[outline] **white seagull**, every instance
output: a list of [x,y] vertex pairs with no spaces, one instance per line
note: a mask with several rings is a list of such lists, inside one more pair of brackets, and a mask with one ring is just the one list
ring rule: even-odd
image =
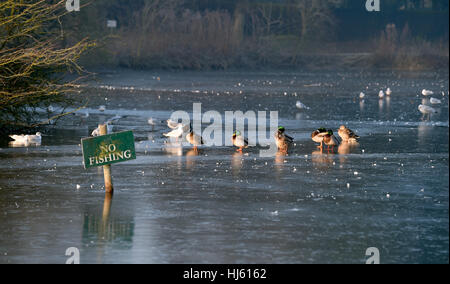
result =
[[183,130],[183,132],[188,133],[189,131],[189,127],[191,126],[187,125],[184,125],[181,123],[174,122],[173,120],[169,119],[168,121],[167,119],[167,124],[170,129],[174,130],[178,128],[180,126],[182,126]]
[[310,108],[305,105],[300,101],[297,101],[296,103],[296,107],[301,110],[306,109],[304,110],[309,110]]
[[431,99],[430,97],[430,103],[434,105],[440,104],[443,102],[441,100],[437,99],[432,97]]
[[380,90],[379,94],[378,95],[380,99],[383,99],[385,96],[385,94],[383,90]]
[[101,112],[104,112],[106,110],[106,106],[102,105],[100,105],[98,110]]
[[[96,137],[96,136],[100,136],[100,130],[101,129],[97,128],[96,129],[95,128],[91,134],[91,136]],[[108,124],[107,125],[107,134],[109,134],[113,132],[114,125]]]
[[434,92],[429,90],[423,89],[422,91],[422,95],[427,96],[433,95],[434,93]]
[[152,131],[154,131],[155,123],[153,118],[149,118],[147,122],[148,122],[148,124],[152,127]]
[[8,136],[14,140],[14,142],[22,144],[31,144],[29,143],[41,144],[42,138],[42,134],[39,132],[38,132],[34,135],[10,135]]
[[168,133],[166,133],[162,134],[166,137],[179,139],[177,138],[179,138],[183,135],[185,131],[184,130],[185,126],[181,124],[179,124],[177,128]]
[[365,97],[365,95],[362,91],[359,96],[360,99],[364,99]]
[[387,88],[386,93],[387,96],[390,96],[392,94],[392,90],[389,88]]
[[178,123],[170,119],[168,119],[167,122],[168,127],[171,129],[175,129],[179,127],[180,123]]
[[430,119],[432,113],[433,114],[437,113],[437,111],[433,108],[429,106],[425,105],[420,105],[419,104],[418,109],[424,116],[427,115],[428,115],[428,119]]
[[115,123],[121,119],[125,117],[123,116],[117,115],[108,120],[105,124],[109,125],[113,123]]

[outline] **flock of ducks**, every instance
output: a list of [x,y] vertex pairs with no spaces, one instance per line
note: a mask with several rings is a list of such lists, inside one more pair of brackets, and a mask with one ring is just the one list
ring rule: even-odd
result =
[[[317,147],[322,151],[324,143],[327,147],[328,152],[331,146],[331,150],[333,151],[335,147],[339,146],[341,143],[338,138],[334,134],[334,132],[330,129],[322,128],[316,129],[311,135],[311,139],[315,142],[321,144]],[[356,135],[355,132],[343,125],[341,125],[338,131],[338,134],[342,140],[343,143],[357,144],[359,142],[360,136]]]
[[[197,149],[197,147],[204,144],[203,138],[195,133],[192,128],[192,124],[188,125],[184,125],[173,121],[169,119],[166,124],[172,131],[163,134],[165,137],[178,139],[186,133],[186,140]],[[311,139],[315,142],[321,144],[317,147],[323,150],[325,144],[328,150],[334,150],[334,146],[339,146],[340,142],[334,134],[332,130],[324,128],[320,128],[311,133]],[[279,150],[283,152],[287,152],[294,139],[286,134],[286,129],[280,126],[274,136],[276,144]],[[13,143],[27,145],[35,144],[41,145],[42,134],[38,132],[34,135],[10,135],[9,137],[13,139]],[[360,137],[344,125],[337,131],[343,142],[353,143],[357,143]],[[237,131],[233,133],[232,139],[233,145],[237,147],[240,153],[249,146],[248,140],[242,136],[241,132]],[[418,106],[418,110],[425,116],[430,118],[431,114],[437,113],[437,110],[431,106],[424,103]],[[125,117],[117,115],[106,122],[108,133],[113,132],[113,123]],[[381,89],[378,95],[380,100],[392,95],[392,90],[388,87],[385,91]],[[306,110],[311,109],[298,100],[296,104],[297,109]],[[439,99],[432,97],[428,100],[431,105],[438,105],[442,103]],[[435,94],[433,91],[423,89],[422,96],[429,97]],[[100,135],[100,130],[97,128],[90,134],[95,137]],[[155,122],[151,117],[148,121],[154,131]],[[106,108],[103,104],[97,109],[101,112],[105,112]],[[366,96],[362,91],[358,97],[363,100]],[[86,111],[83,117],[88,118],[90,113]],[[46,110],[53,111],[51,106]]]
[[[347,143],[356,144],[359,142],[360,136],[356,135],[355,132],[343,125],[338,129],[338,134],[342,140],[342,142],[336,137],[331,129],[320,128],[312,132],[311,137],[312,141],[321,144],[317,147],[322,151],[326,145],[328,151],[334,151],[334,147],[338,146],[342,143]],[[197,150],[199,146],[204,145],[203,137],[193,132],[192,124],[188,125],[184,125],[170,120],[167,120],[167,126],[173,131],[162,134],[166,137],[178,139],[182,137],[186,132],[186,140]],[[286,134],[286,128],[280,125],[274,135],[276,145],[279,151],[287,154],[289,149],[294,143],[294,138]],[[235,131],[231,138],[233,144],[237,149],[237,151],[242,153],[244,148],[245,149],[249,147],[249,141],[242,135],[240,131]]]

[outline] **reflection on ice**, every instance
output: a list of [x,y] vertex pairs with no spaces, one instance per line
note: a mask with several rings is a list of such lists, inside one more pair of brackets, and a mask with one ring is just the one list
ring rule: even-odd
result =
[[389,113],[390,108],[391,98],[392,97],[388,96],[386,98],[386,108]]
[[278,151],[275,155],[274,165],[278,172],[282,171],[284,167],[284,164],[288,161],[286,160],[287,154],[287,153],[282,151]]
[[200,150],[196,148],[189,150],[186,154],[186,168],[188,169],[192,169],[195,167],[196,163],[196,157],[199,156]]
[[85,247],[95,246],[95,256],[91,256],[93,260],[95,258],[97,263],[102,263],[109,262],[112,260],[105,259],[110,246],[114,244],[119,244],[123,248],[131,248],[134,235],[134,222],[133,217],[119,216],[121,217],[111,217],[112,200],[113,196],[106,193],[101,214],[92,212],[86,212],[84,215],[82,235],[82,242]]
[[243,166],[244,161],[242,152],[234,152],[232,156],[231,162],[232,170],[233,175],[235,176],[239,175]]
[[355,153],[354,149],[355,150],[358,149],[360,145],[358,142],[347,142],[343,141],[339,146],[338,149],[338,153],[342,155],[350,154],[351,153]]
[[306,113],[302,113],[298,112],[297,114],[296,112],[295,118],[296,116],[296,120],[305,120],[309,119],[309,117]]
[[163,147],[163,150],[168,154],[171,156],[182,156],[183,154],[183,147],[182,142],[174,142],[166,141],[166,142]]
[[432,134],[433,126],[428,122],[420,122],[418,128],[418,140],[419,144],[424,145],[426,145],[431,139],[430,135]]
[[333,165],[334,160],[333,159],[334,154],[326,153],[325,153],[322,151],[313,151],[312,154],[312,161],[314,166],[321,168],[321,167]]
[[360,145],[358,142],[343,142],[339,145],[338,149],[339,157],[340,164],[343,165],[347,163],[347,159],[348,159],[346,155],[350,154],[354,154],[359,153],[359,149]]
[[33,147],[37,147],[41,146],[41,143],[26,142],[18,141],[11,141],[10,143],[9,141],[9,146],[13,148],[22,148]]
[[378,102],[379,107],[379,111],[380,115],[383,113],[384,105],[385,103],[383,99],[380,99]]
[[364,112],[365,101],[364,100],[360,100],[359,105],[361,114],[362,113]]

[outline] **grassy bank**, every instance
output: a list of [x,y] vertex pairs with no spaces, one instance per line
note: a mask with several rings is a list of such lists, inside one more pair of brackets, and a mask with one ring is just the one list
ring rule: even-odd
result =
[[[188,6],[184,0],[159,1],[153,0],[140,1],[127,8],[115,0],[122,9],[120,14],[103,9],[115,5],[97,2],[80,14],[73,15],[67,26],[66,41],[71,44],[87,36],[98,41],[99,47],[82,58],[83,64],[89,66],[105,66],[145,69],[204,70],[238,68],[254,69],[267,68],[315,68],[334,67],[383,68],[410,70],[424,70],[448,68],[449,55],[448,40],[448,27],[442,24],[448,17],[448,12],[401,12],[397,18],[395,13],[388,17],[359,11],[347,10],[343,12],[332,5],[323,4],[314,6],[301,5],[299,1],[288,4],[243,2],[229,7],[216,7],[216,10],[201,9]],[[105,25],[107,19],[117,19],[118,29],[108,29]],[[426,23],[437,18],[440,24],[438,29]],[[408,21],[421,20],[410,25]]]
[[104,66],[115,67],[123,67],[137,69],[194,70],[256,69],[270,68],[274,69],[323,68],[329,69],[336,68],[388,69],[419,71],[445,69],[449,69],[449,46],[447,41],[442,40],[433,42],[420,39],[396,40],[387,39],[384,35],[367,41],[337,42],[330,42],[322,44],[311,43],[305,44],[298,38],[290,36],[273,36],[250,40],[235,47],[221,48],[210,48],[201,44],[190,44],[190,41],[174,42],[164,47],[155,47],[151,42],[151,38],[140,43],[132,34],[118,35],[108,40],[108,43],[89,53],[81,59],[82,65],[94,67]]

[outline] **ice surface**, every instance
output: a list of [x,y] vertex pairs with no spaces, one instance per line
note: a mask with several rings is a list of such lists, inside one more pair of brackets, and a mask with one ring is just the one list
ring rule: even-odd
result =
[[[449,231],[448,209],[449,191],[449,145],[448,96],[440,98],[443,103],[436,106],[439,112],[426,121],[417,109],[422,100],[421,89],[430,89],[437,93],[448,93],[448,74],[431,73],[287,72],[186,72],[178,73],[113,70],[99,77],[100,83],[92,85],[83,95],[90,97],[89,117],[72,116],[47,133],[39,147],[11,148],[2,144],[0,154],[0,263],[66,263],[65,249],[79,247],[82,263],[365,263],[365,250],[376,246],[380,251],[382,263],[448,263]],[[280,123],[296,141],[288,156],[280,153],[273,157],[260,158],[259,147],[247,149],[241,155],[232,147],[203,147],[197,152],[184,142],[169,142],[161,135],[168,130],[165,122],[175,110],[183,110],[192,113],[193,102],[201,102],[203,111],[279,111]],[[80,141],[101,123],[116,115],[124,117],[114,123],[115,131],[134,130],[138,160],[112,166],[115,194],[113,200],[105,199],[101,169],[83,170]],[[362,137],[358,145],[343,144],[333,153],[321,153],[310,139],[311,132],[321,126],[337,130],[343,123]],[[388,86],[396,90],[391,96],[379,101],[378,92]],[[311,109],[299,111],[295,105],[298,99]],[[358,96],[362,89],[366,93],[363,101]],[[153,118],[154,125],[148,125],[148,117]],[[105,104],[104,113],[97,109]]]

